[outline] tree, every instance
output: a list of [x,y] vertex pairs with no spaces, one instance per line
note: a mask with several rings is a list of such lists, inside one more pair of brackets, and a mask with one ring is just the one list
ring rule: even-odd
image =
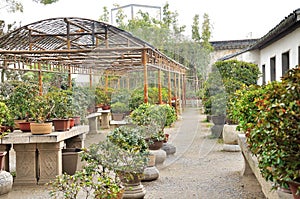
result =
[[103,9],[103,14],[99,17],[99,21],[100,21],[104,22],[109,23],[109,12],[106,6],[104,6]]

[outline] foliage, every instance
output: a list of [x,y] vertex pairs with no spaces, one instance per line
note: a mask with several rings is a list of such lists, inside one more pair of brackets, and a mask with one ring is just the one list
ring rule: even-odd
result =
[[129,107],[124,103],[120,102],[116,102],[112,104],[111,105],[111,112],[114,113],[124,113],[129,111]]
[[13,126],[13,120],[9,109],[4,102],[0,102],[0,126],[2,125],[6,125]]
[[137,108],[130,114],[130,118],[134,124],[142,126],[146,126],[150,129],[147,131],[147,135],[145,135],[145,138],[149,138],[154,139],[159,141],[164,140],[165,137],[164,132],[164,128],[172,122],[175,116],[171,114],[174,113],[174,112],[165,105],[152,105],[148,103],[143,103],[145,104],[142,104]]
[[300,156],[299,147],[300,127],[299,123],[300,119],[300,68],[298,67],[290,70],[282,77],[282,82],[273,82],[264,88],[265,90],[260,98],[256,98],[255,101],[258,111],[257,117],[255,119],[256,125],[254,125],[249,130],[249,134],[247,138],[251,152],[257,156],[258,161],[258,165],[264,178],[273,182],[273,187],[275,188],[279,186],[286,187],[288,182],[292,180],[299,181],[300,177],[299,168],[300,170]]
[[[129,100],[129,106],[130,110],[133,110],[140,106],[140,105],[144,103],[144,91],[142,88],[138,88],[134,90]],[[152,104],[156,104],[159,103],[159,93],[158,88],[154,87],[149,87],[148,90],[148,103]],[[162,101],[167,102],[168,102],[168,89],[163,87],[161,91],[162,95]]]
[[52,97],[51,98],[51,94],[47,94],[43,95],[39,95],[35,96],[35,97],[31,103],[31,107],[32,117],[33,120],[39,123],[42,123],[49,119],[50,119],[51,114],[55,106],[55,103]]
[[[212,67],[212,70],[205,84],[204,96],[203,97],[205,108],[205,113],[210,113],[214,107],[218,113],[218,108],[223,109],[227,107],[227,112],[229,112],[229,116],[231,116],[233,110],[229,110],[228,107],[235,108],[227,104],[231,98],[235,98],[234,93],[245,85],[248,86],[255,85],[257,81],[260,74],[259,70],[256,64],[235,60],[228,60],[224,61],[216,61]],[[221,99],[226,100],[223,102],[219,101],[213,105],[212,100],[216,99],[215,95],[222,95]],[[233,118],[226,118],[230,121],[233,122]],[[222,106],[217,103],[222,103]]]
[[111,93],[105,91],[105,89],[100,87],[96,87],[95,92],[95,101],[96,105],[99,104],[108,105],[110,103],[111,99],[111,95],[110,95]]
[[62,119],[68,119],[72,114],[72,91],[68,90],[64,90],[55,88],[53,88],[53,90],[47,93],[49,94],[46,95],[50,96],[53,101],[54,105],[54,107],[51,113],[51,118]]
[[87,110],[90,107],[95,107],[95,100],[93,90],[88,87],[84,87],[74,86],[72,88],[72,107],[71,112],[72,110],[72,116],[80,116],[82,121],[86,117],[88,113]]
[[159,105],[162,110],[163,111],[166,118],[164,126],[167,127],[171,126],[177,119],[177,116],[175,108],[171,106],[168,104],[162,104],[160,105]]
[[119,147],[128,151],[134,151],[132,152],[142,151],[142,152],[146,151],[148,146],[147,145],[143,136],[142,135],[143,133],[147,129],[140,126],[122,126],[120,127],[115,129],[107,135],[108,140],[113,143]]
[[82,159],[86,160],[86,164],[84,166],[82,170],[78,171],[73,175],[69,175],[65,173],[56,177],[55,180],[51,181],[48,183],[52,188],[49,193],[52,198],[62,198],[69,199],[82,198],[83,196],[78,196],[80,189],[85,194],[85,198],[101,198],[106,199],[111,198],[115,198],[119,192],[121,192],[123,188],[120,181],[118,177],[114,172],[109,170],[105,168],[94,159],[89,157],[89,151],[85,149],[81,155]]
[[144,168],[148,165],[148,157],[149,153],[148,146],[143,136],[142,137],[143,132],[147,130],[145,127],[135,126],[122,126],[115,129],[107,135],[107,140],[91,146],[89,152],[90,158],[94,159],[100,164],[107,168],[116,172],[122,171],[132,173],[143,173]]
[[233,123],[238,124],[237,129],[238,130],[244,132],[249,133],[249,129],[253,128],[256,124],[256,119],[259,113],[259,111],[256,105],[256,100],[261,99],[263,94],[268,90],[263,88],[266,86],[251,85],[249,86],[243,86],[239,91],[238,89],[235,93],[230,99],[227,105],[228,105],[227,114],[227,118]]
[[38,85],[34,83],[30,82],[12,82],[12,83],[14,87],[9,95],[5,100],[6,100],[6,104],[10,110],[12,115],[15,119],[27,119],[27,120],[31,117],[33,113],[32,112],[31,106],[34,100],[34,99],[38,94]]

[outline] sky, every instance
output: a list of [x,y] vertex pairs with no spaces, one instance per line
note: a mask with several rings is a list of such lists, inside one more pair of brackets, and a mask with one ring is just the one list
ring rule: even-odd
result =
[[31,0],[20,0],[24,6],[24,13],[8,13],[1,9],[0,12],[0,19],[5,19],[6,22],[10,22],[17,21],[17,24],[24,25],[48,18],[63,17],[80,17],[97,20],[102,13],[104,5],[110,10],[114,8],[113,4],[117,4],[123,6],[130,4],[135,4],[157,6],[163,7],[168,1],[171,11],[177,11],[179,15],[178,20],[178,25],[186,25],[186,35],[190,35],[193,18],[197,13],[200,17],[200,24],[201,26],[204,13],[208,13],[212,27],[212,34],[211,41],[234,40],[254,38],[260,38],[266,34],[292,12],[300,7],[300,0],[294,0],[277,1],[271,0],[185,0],[133,0],[60,0],[56,3],[47,6],[35,3]]

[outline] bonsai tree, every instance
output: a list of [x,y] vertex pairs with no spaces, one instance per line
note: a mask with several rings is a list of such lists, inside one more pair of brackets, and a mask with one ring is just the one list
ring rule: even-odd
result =
[[12,117],[8,108],[5,103],[1,102],[0,103],[0,130],[1,134],[0,138],[4,136],[8,132],[13,130],[13,127],[14,123]]
[[6,99],[6,104],[10,110],[12,115],[14,119],[19,119],[23,120],[24,119],[28,120],[32,115],[31,108],[31,104],[34,99],[38,94],[38,87],[36,84],[29,82],[14,82],[15,86],[13,89],[11,94],[9,95],[7,101]]
[[38,95],[31,101],[31,105],[32,119],[38,123],[43,123],[47,120],[49,120],[52,112],[55,106],[55,103],[50,94],[46,94],[44,95]]
[[[83,197],[88,198],[104,198],[102,199],[111,198],[117,198],[117,196],[122,195],[124,189],[118,176],[113,171],[103,167],[103,165],[99,163],[98,158],[100,155],[93,154],[90,150],[84,149],[81,155],[82,160],[85,160],[85,164],[82,170],[76,171],[74,175],[70,175],[65,173],[56,177],[55,180],[51,181],[47,184],[51,186],[49,194],[52,198],[57,198],[74,199]],[[105,148],[105,150],[109,150],[108,146],[101,142],[101,146]],[[83,193],[79,196],[80,191]]]
[[116,103],[112,103],[111,106],[111,112],[114,113],[125,113],[129,111],[129,109],[128,105],[124,104],[126,103],[120,102],[114,102]]
[[[300,119],[300,67],[289,70],[282,78],[282,82],[273,82],[262,88],[263,89],[261,98],[255,98],[255,101],[257,109],[256,116],[254,120],[255,125],[249,125],[247,139],[251,152],[257,156],[258,161],[258,165],[264,178],[273,182],[273,187],[275,188],[279,186],[285,187],[293,181],[297,181],[300,182],[300,160],[299,143],[300,131],[300,127],[299,123]],[[297,191],[300,191],[299,186]]]
[[55,88],[52,88],[54,89],[46,94],[51,98],[53,103],[54,103],[54,106],[52,110],[51,115],[52,118],[61,119],[69,119],[67,118],[71,117],[72,111],[72,92],[68,90],[64,90]]

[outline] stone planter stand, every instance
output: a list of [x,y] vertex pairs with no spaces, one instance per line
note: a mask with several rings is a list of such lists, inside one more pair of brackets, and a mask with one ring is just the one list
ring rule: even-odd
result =
[[233,125],[225,124],[223,128],[223,132],[222,134],[224,143],[223,146],[223,150],[226,151],[232,152],[236,152],[240,151],[240,148],[238,144],[238,135],[240,132],[236,130],[237,125]]
[[163,164],[166,159],[167,156],[166,151],[165,151],[161,149],[157,150],[150,150],[150,154],[154,154],[155,156],[155,164],[156,166],[162,164]]
[[164,150],[165,151],[167,155],[174,155],[172,154],[176,153],[176,147],[173,145],[169,143],[163,143],[162,150]]
[[143,181],[152,181],[158,179],[159,175],[159,170],[156,168],[155,163],[155,156],[154,154],[150,154],[148,166],[145,168],[144,173],[142,180]]

